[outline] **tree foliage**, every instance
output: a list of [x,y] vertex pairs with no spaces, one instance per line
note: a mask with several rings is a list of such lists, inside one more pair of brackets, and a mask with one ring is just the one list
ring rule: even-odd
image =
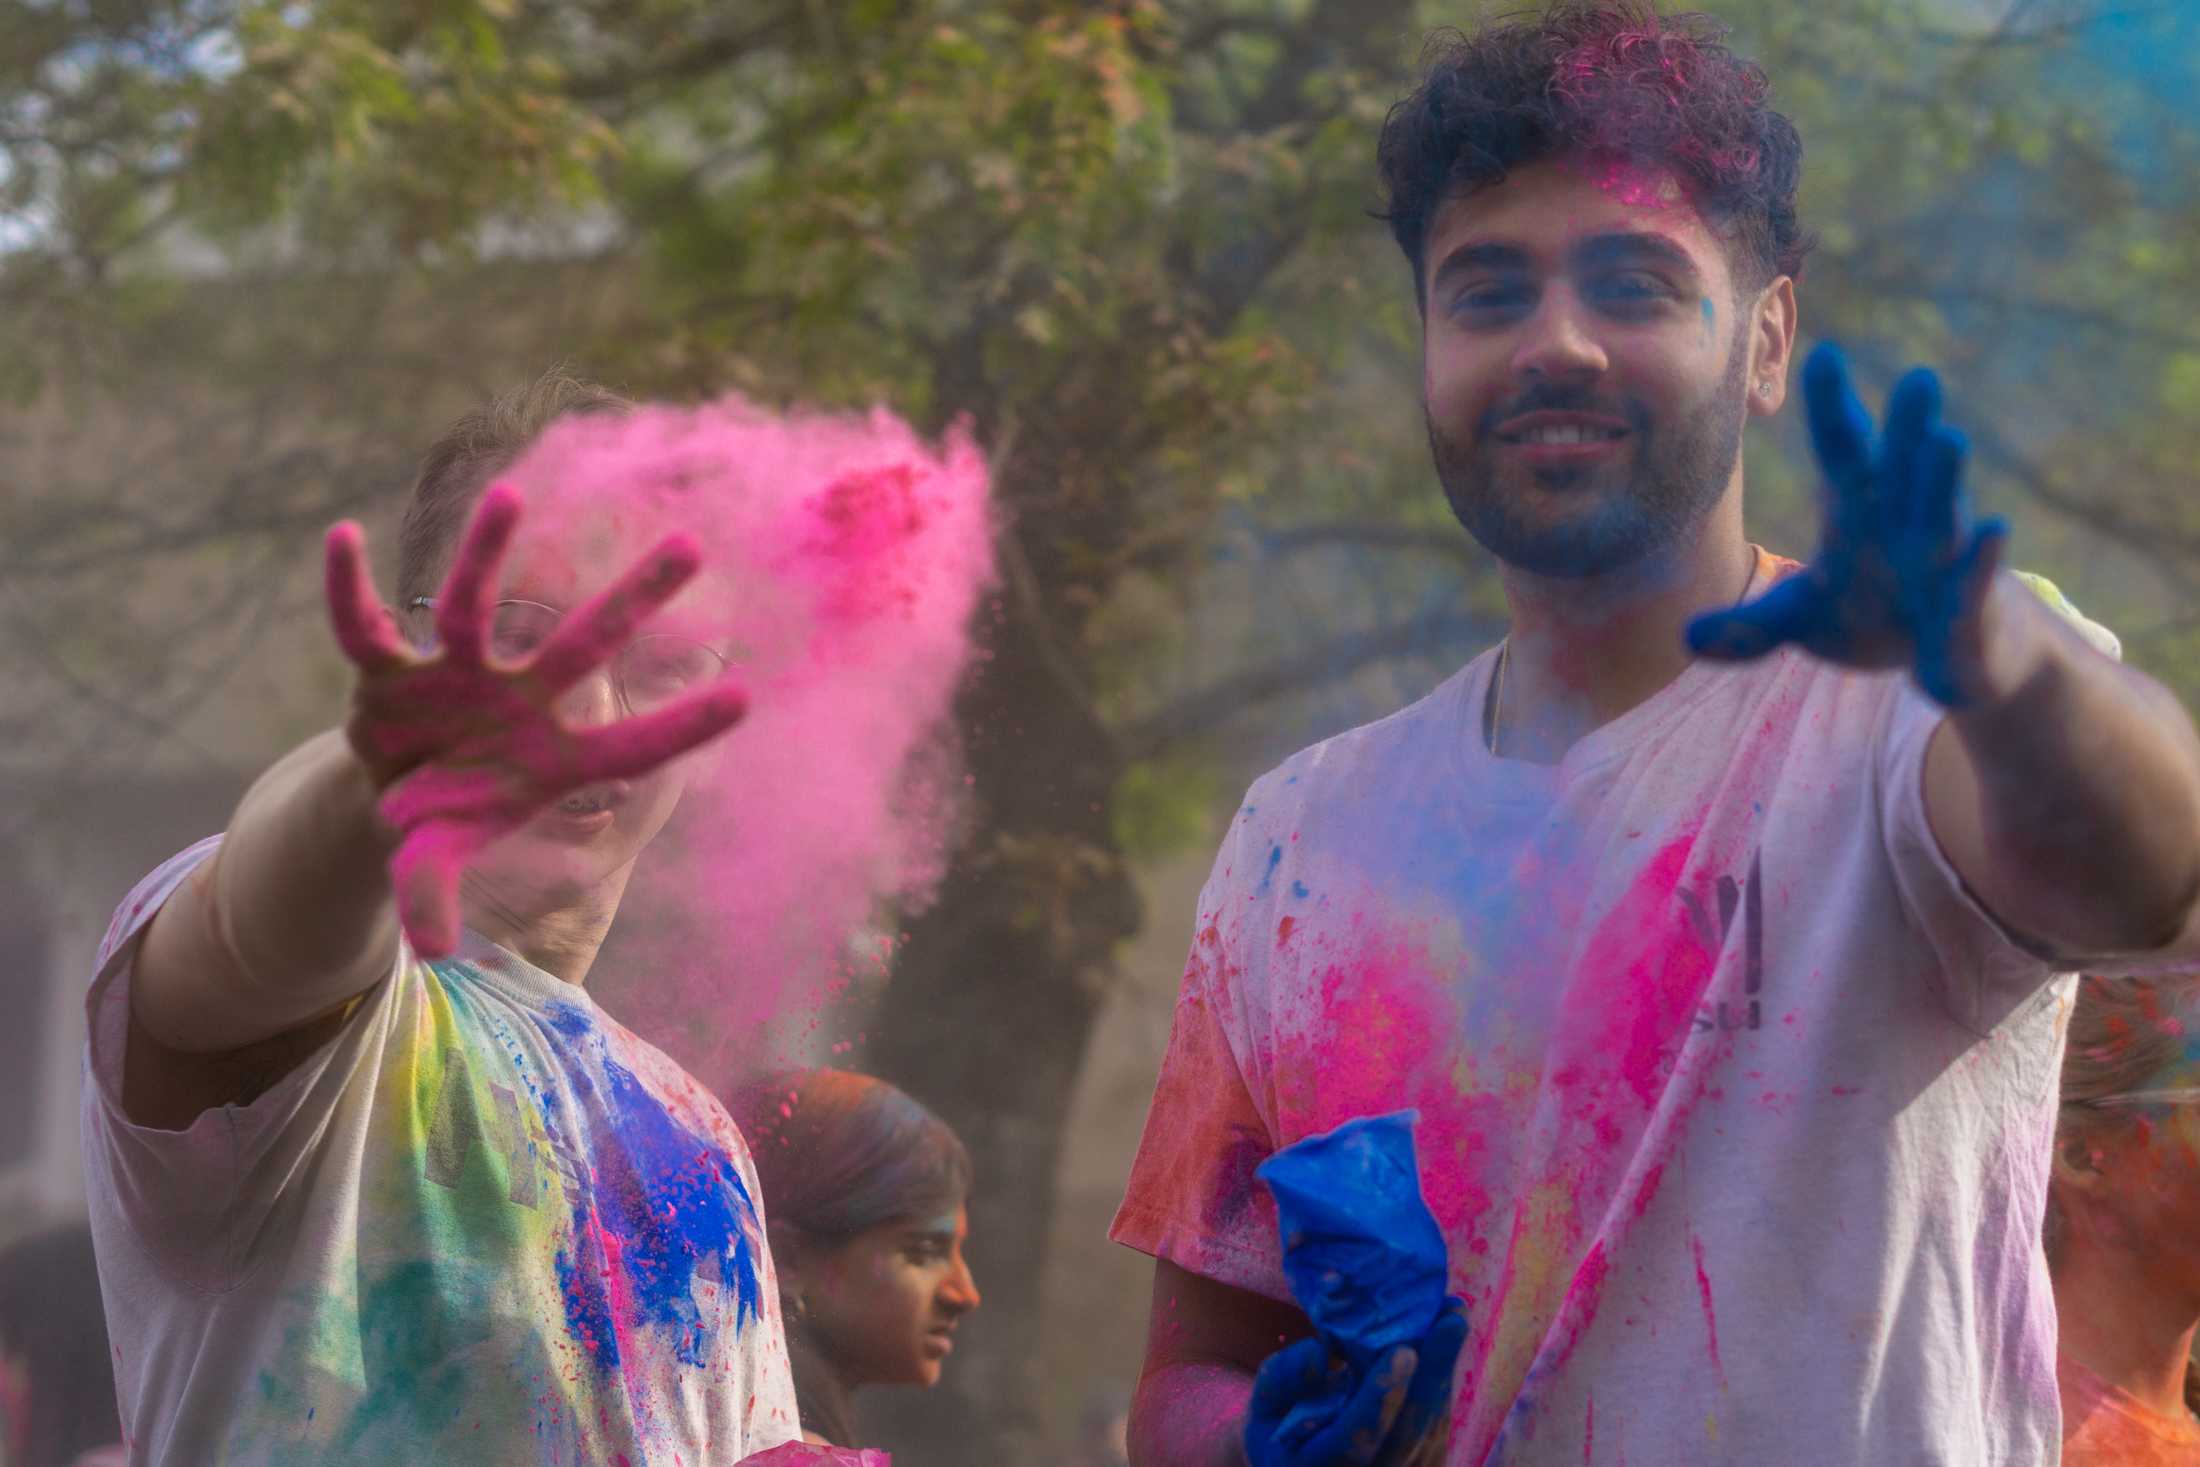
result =
[[[982,815],[943,903],[918,926],[874,1024],[873,1060],[938,1099],[972,1139],[985,1181],[977,1225],[994,1277],[985,1340],[958,1360],[938,1428],[973,1460],[1010,1460],[1038,1431],[1033,1310],[1060,1124],[1115,946],[1138,923],[1126,862],[1206,839],[1208,817],[1259,760],[1423,688],[1501,625],[1496,584],[1431,490],[1418,417],[1417,320],[1396,252],[1370,220],[1372,135],[1409,76],[1418,36],[1456,9],[1408,0],[761,0],[735,7],[690,0],[0,0],[0,191],[17,214],[0,261],[0,302],[24,347],[0,365],[15,399],[0,573],[39,592],[41,718],[91,699],[108,724],[133,708],[148,740],[176,714],[152,695],[183,639],[164,611],[197,575],[216,630],[239,624],[215,583],[272,585],[316,522],[391,489],[443,405],[535,354],[563,356],[645,393],[893,403],[934,426],[969,419],[998,466],[1003,574],[982,675],[963,705]],[[1805,209],[1824,239],[1803,288],[1807,331],[1841,336],[1882,379],[1913,358],[1946,366],[1957,418],[1975,437],[1979,497],[2019,518],[2019,554],[2131,634],[2133,653],[2186,689],[2200,687],[2200,514],[2186,489],[2200,431],[2200,169],[2189,106],[2200,39],[2186,7],[2014,4],[1990,24],[1925,0],[1740,0],[1723,8],[1809,140]],[[1802,552],[1813,528],[1808,467],[1792,422],[1749,450],[1759,538]],[[166,426],[152,464],[82,450],[84,421]],[[115,597],[112,574],[142,565],[142,597]]]

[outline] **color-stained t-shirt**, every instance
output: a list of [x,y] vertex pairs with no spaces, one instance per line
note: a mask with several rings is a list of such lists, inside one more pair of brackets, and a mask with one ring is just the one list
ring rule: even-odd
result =
[[605,1016],[586,994],[471,933],[455,958],[426,964],[404,950],[394,973],[364,997],[337,1037],[252,1103],[209,1109],[181,1132],[133,1126],[119,1106],[135,939],[156,909],[217,843],[209,840],[164,865],[127,897],[99,953],[82,1112],[87,1181],[126,1438],[133,1463],[288,1464],[461,1462],[556,1467],[699,1467],[730,1462],[798,1436],[782,1326],[749,1154],[725,1110],[671,1061]]
[[1903,677],[1844,672],[1791,648],[1739,667],[1696,663],[1649,700],[1586,736],[1554,767],[1492,757],[1480,733],[1495,654],[1484,655],[1413,707],[1305,750],[1255,783],[1229,829],[1205,892],[1158,1085],[1113,1237],[1205,1277],[1286,1300],[1273,1202],[1253,1171],[1273,1150],[1357,1116],[1415,1106],[1424,1193],[1447,1237],[1452,1284],[1469,1312],[1447,1460],[1453,1467],[1857,1463],[1928,1467],[2038,1467],[2057,1453],[2054,1310],[2039,1242],[2070,980],[2017,946],[1969,896],[1926,825],[1921,764],[1940,712]]
[[2200,1420],[2187,1410],[2174,1417],[2161,1414],[2064,1354],[2057,1360],[2063,1419],[2063,1467],[2200,1467]]

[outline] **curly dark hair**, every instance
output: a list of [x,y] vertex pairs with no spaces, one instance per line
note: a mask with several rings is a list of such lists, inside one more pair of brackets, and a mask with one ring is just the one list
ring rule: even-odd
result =
[[1421,85],[1389,112],[1377,151],[1388,205],[1382,212],[1421,283],[1427,228],[1444,200],[1503,180],[1509,170],[1552,156],[1574,154],[1670,169],[1688,188],[1699,211],[1724,236],[1739,284],[1754,289],[1783,274],[1799,278],[1812,242],[1801,229],[1796,203],[1803,144],[1793,122],[1770,107],[1766,74],[1723,44],[1728,29],[1711,16],[1693,12],[1661,17],[1648,0],[1559,0],[1539,15],[1508,18],[1469,35],[1447,29],[1429,39]]

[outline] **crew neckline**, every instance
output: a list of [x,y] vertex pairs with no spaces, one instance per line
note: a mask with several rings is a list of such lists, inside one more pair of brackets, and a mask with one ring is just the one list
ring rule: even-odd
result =
[[595,1000],[584,985],[567,982],[472,929],[462,928],[458,946],[451,958],[437,962],[463,964],[474,974],[511,998],[539,1011],[560,1005],[582,1009],[592,1017],[602,1016]]
[[[1536,780],[1539,775],[1559,784],[1622,755],[1688,711],[1716,687],[1720,678],[1747,670],[1748,664],[1730,665],[1694,658],[1668,683],[1631,708],[1579,738],[1557,762],[1551,764],[1494,754],[1489,749],[1483,716],[1503,642],[1479,655],[1459,679],[1460,695],[1454,711],[1456,736],[1451,741],[1461,776],[1476,781],[1498,773],[1508,778]],[[1743,599],[1762,592],[1799,567],[1798,563],[1751,543],[1756,559]],[[1780,648],[1760,661],[1772,662],[1795,654],[1792,648]]]

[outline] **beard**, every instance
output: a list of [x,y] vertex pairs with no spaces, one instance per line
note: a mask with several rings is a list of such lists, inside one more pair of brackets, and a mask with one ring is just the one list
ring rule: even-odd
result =
[[[1723,495],[1740,451],[1745,415],[1746,341],[1737,338],[1718,389],[1667,426],[1656,423],[1638,398],[1600,398],[1587,389],[1545,383],[1486,413],[1465,442],[1447,435],[1423,403],[1434,463],[1448,502],[1460,523],[1478,543],[1508,565],[1550,578],[1586,580],[1639,564],[1676,545],[1702,524]],[[1497,461],[1496,423],[1539,410],[1594,412],[1626,420],[1633,453],[1627,461],[1606,466],[1546,469],[1505,468]],[[1535,515],[1534,501],[1562,495],[1568,506],[1563,515]]]

